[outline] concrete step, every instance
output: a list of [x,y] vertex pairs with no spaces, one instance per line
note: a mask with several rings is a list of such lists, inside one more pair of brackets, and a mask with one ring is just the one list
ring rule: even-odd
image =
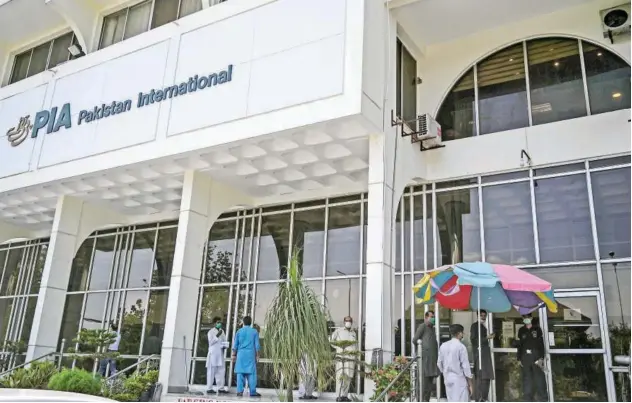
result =
[[[169,393],[163,396],[161,401],[168,402],[230,402],[234,401],[247,402],[280,402],[278,395],[276,390],[268,389],[259,389],[258,391],[262,396],[259,398],[249,398],[245,392],[243,397],[237,397],[235,388],[231,388],[230,393],[218,395],[214,393],[206,395],[203,387],[195,386],[191,386],[189,393],[174,394]],[[336,395],[333,393],[314,394],[319,398],[316,400],[308,400],[315,402],[336,402]],[[298,391],[294,392],[294,401],[303,401],[298,399]]]

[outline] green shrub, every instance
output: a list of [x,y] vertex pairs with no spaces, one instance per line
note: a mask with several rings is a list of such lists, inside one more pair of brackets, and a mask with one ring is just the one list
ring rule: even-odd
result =
[[64,369],[63,371],[54,375],[50,380],[48,385],[48,389],[53,390],[79,393],[91,395],[101,395],[101,382],[99,378],[92,375],[92,373],[82,370],[73,369],[75,370]]
[[4,388],[39,389],[46,389],[47,386],[51,378],[57,373],[57,369],[54,363],[49,361],[44,361],[40,362],[34,362],[27,368],[19,368],[6,377],[0,380],[0,386]]
[[111,399],[119,401],[139,401],[142,394],[150,389],[151,385],[155,384],[158,380],[158,371],[154,370],[143,374],[136,372],[124,380],[121,385],[116,382],[108,381],[105,390],[104,396]]

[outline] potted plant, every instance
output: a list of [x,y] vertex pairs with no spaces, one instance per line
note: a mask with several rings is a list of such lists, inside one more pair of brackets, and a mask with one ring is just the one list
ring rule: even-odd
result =
[[272,360],[274,377],[280,391],[285,390],[285,401],[293,401],[293,387],[300,379],[299,363],[304,357],[308,357],[307,362],[309,372],[314,376],[320,390],[324,386],[329,378],[328,374],[332,361],[332,356],[328,336],[328,316],[319,296],[302,280],[299,259],[299,254],[296,250],[292,256],[288,270],[288,279],[280,284],[266,316],[265,338],[275,342],[266,344],[266,355]]

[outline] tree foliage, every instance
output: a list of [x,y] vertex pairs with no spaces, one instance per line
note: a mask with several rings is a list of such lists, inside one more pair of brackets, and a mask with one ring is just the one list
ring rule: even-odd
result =
[[299,363],[304,357],[309,373],[315,374],[319,388],[323,389],[330,377],[326,369],[331,367],[333,357],[331,351],[328,332],[328,315],[324,306],[311,288],[304,283],[300,275],[299,259],[297,251],[292,256],[288,270],[288,280],[279,284],[277,293],[272,302],[266,316],[266,339],[275,341],[266,345],[266,354],[272,361],[275,380],[280,390],[286,390],[286,401],[292,401],[292,388],[298,382],[300,377]]

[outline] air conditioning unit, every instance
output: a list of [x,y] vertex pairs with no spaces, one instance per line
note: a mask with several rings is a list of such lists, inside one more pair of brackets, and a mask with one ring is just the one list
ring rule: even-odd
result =
[[600,11],[600,16],[602,25],[603,37],[605,38],[609,38],[612,43],[621,36],[629,36],[631,31],[631,20],[630,16],[631,12],[630,2],[619,6],[606,9]]
[[442,140],[442,133],[440,124],[428,113],[418,116],[417,125],[417,140],[421,141],[421,145],[423,149],[435,148],[441,146]]

